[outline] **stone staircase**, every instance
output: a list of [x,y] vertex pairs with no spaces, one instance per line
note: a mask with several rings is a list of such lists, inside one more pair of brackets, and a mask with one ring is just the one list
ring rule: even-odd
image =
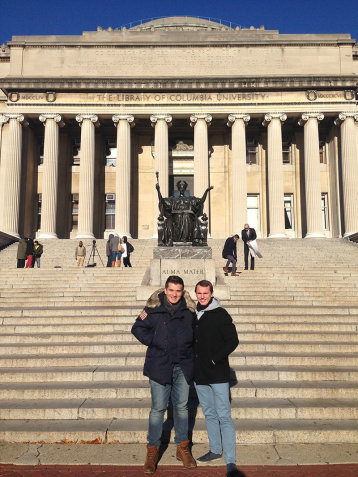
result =
[[[132,269],[104,269],[96,256],[97,267],[81,269],[75,268],[74,251],[76,240],[45,241],[41,269],[16,270],[16,243],[0,253],[0,428],[1,440],[33,442],[89,441],[116,442],[145,442],[150,401],[149,383],[142,373],[145,349],[130,333],[131,325],[144,304],[136,301],[135,287],[140,285],[156,241],[133,240]],[[358,246],[338,239],[306,240],[262,240],[258,243],[265,258],[257,260],[256,271],[242,271],[239,277],[224,277],[231,290],[231,300],[222,302],[234,318],[241,342],[230,361],[233,370],[232,411],[239,443],[295,443],[358,442]],[[190,400],[191,422],[194,442],[207,442],[207,436],[201,411],[193,395]],[[222,273],[221,240],[211,240],[218,275]],[[105,240],[97,240],[97,247],[105,263]],[[240,242],[238,253],[241,259],[243,252]]]

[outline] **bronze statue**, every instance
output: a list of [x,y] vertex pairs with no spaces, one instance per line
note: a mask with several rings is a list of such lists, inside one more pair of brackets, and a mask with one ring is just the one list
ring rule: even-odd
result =
[[213,189],[213,186],[207,188],[202,197],[198,198],[193,196],[185,196],[185,192],[187,188],[187,182],[181,180],[176,183],[179,193],[179,197],[172,196],[163,199],[158,181],[156,187],[158,194],[159,201],[158,205],[160,213],[158,220],[158,246],[173,246],[173,243],[190,243],[194,246],[207,246],[207,229],[208,217],[203,212],[204,205],[208,192]]

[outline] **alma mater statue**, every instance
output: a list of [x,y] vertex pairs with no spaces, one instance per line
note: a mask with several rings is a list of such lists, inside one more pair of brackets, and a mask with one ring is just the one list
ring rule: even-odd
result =
[[207,246],[207,239],[208,217],[203,211],[205,201],[208,193],[214,186],[208,187],[201,198],[190,196],[185,196],[185,192],[188,184],[181,180],[176,183],[179,193],[179,197],[172,196],[163,199],[158,181],[156,187],[158,194],[159,201],[158,205],[160,213],[158,220],[158,246],[173,246],[173,243],[190,243],[194,246]]

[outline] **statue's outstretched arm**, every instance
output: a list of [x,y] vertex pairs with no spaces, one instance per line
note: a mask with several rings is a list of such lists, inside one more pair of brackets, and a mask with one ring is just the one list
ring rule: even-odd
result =
[[205,202],[208,192],[214,188],[215,187],[211,186],[207,188],[204,193],[201,199],[200,198],[200,203],[204,204],[203,203]]

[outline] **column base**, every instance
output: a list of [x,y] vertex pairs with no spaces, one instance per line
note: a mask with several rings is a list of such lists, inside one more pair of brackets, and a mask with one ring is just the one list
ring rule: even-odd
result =
[[350,232],[344,233],[343,238],[349,238],[349,237],[357,234],[358,230],[354,232]]
[[306,234],[304,238],[306,239],[309,238],[327,238],[326,235],[320,232],[315,232],[317,233],[312,232],[314,233],[310,233]]
[[76,238],[77,239],[95,239],[95,237],[93,233],[87,232],[83,232],[81,233],[77,233]]
[[7,235],[8,235],[17,239],[20,239],[21,238],[19,234],[16,232],[14,232],[3,230],[0,231]]
[[38,236],[36,237],[39,239],[58,239],[58,238],[57,234],[48,232],[39,232]]
[[119,237],[122,238],[124,237],[122,236],[126,236],[128,238],[132,238],[130,233],[128,232],[115,232],[118,233]]
[[276,233],[274,234],[269,234],[268,238],[274,238],[274,239],[278,238],[282,238],[286,239],[289,237],[285,234],[280,233]]

